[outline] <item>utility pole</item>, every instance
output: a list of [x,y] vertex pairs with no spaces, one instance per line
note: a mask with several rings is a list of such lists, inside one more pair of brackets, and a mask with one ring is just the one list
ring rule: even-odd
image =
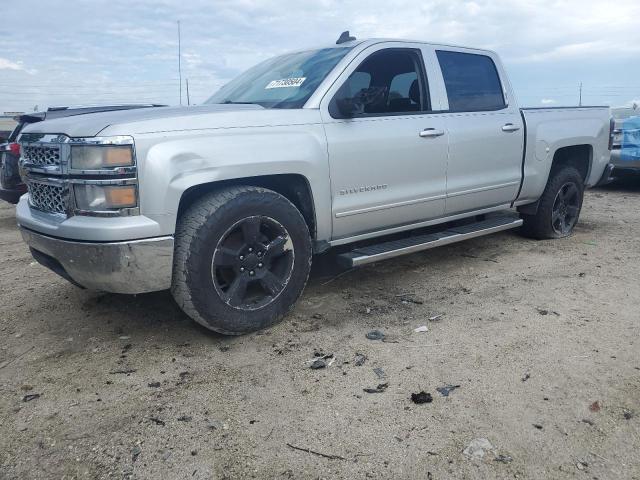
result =
[[181,65],[181,40],[180,21],[177,21],[178,31],[178,60],[179,82],[179,102],[181,106],[182,104],[182,88]]
[[580,82],[579,87],[579,106],[582,106],[582,90],[583,86],[582,82]]
[[186,83],[186,91],[187,103],[189,107],[190,105],[189,86],[188,79],[188,78],[185,79]]

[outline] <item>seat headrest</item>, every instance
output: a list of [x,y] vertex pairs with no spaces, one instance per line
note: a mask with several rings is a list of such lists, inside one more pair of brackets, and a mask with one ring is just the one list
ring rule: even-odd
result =
[[412,82],[412,83],[409,90],[409,97],[414,103],[419,104],[420,104],[420,92],[418,80],[417,79]]

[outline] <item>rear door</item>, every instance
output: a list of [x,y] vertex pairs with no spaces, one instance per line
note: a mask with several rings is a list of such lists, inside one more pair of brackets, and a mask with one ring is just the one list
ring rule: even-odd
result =
[[[419,44],[403,44],[401,49],[386,43],[372,46],[363,51],[346,69],[322,100],[321,107],[328,145],[332,200],[333,238],[339,239],[409,224],[442,216],[445,212],[447,143],[444,118],[432,112],[428,83]],[[369,105],[361,112],[350,118],[342,118],[336,114],[336,101],[352,97],[363,90],[381,92],[375,103]]]
[[447,189],[446,214],[451,215],[468,211],[508,204],[515,200],[520,185],[524,135],[523,120],[513,98],[508,98],[511,94],[500,79],[502,71],[497,58],[490,54],[471,52],[461,49],[436,48],[436,58],[439,63],[446,96],[445,116],[449,139],[449,155],[447,173]]

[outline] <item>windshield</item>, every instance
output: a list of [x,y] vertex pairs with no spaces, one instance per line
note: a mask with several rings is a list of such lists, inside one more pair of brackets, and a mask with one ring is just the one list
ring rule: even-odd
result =
[[328,74],[352,47],[331,48],[288,54],[270,59],[261,63],[242,74],[223,87],[204,103],[208,104],[222,104],[243,103],[258,104],[266,108],[301,108]]

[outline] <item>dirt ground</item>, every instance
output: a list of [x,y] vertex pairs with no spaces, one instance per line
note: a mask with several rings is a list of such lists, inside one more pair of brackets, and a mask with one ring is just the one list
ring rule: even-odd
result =
[[[337,275],[331,257],[317,258],[314,275],[299,304],[283,322],[267,331],[236,338],[221,337],[194,324],[178,309],[167,292],[132,297],[79,290],[32,260],[15,227],[14,208],[3,202],[0,211],[0,479],[90,478],[193,479],[279,478],[312,479],[409,478],[430,479],[479,478],[640,479],[640,184],[623,184],[589,192],[574,236],[556,241],[530,241],[511,231],[409,256]],[[486,439],[483,457],[462,453],[474,439]],[[422,391],[432,394],[432,403],[413,404],[410,394]],[[314,355],[332,355],[324,369],[310,369]],[[367,339],[365,335],[376,328],[386,334],[385,341]],[[448,385],[460,385],[445,397],[436,389]],[[388,382],[379,394],[364,392]],[[417,334],[413,329],[426,325],[429,331]]]

